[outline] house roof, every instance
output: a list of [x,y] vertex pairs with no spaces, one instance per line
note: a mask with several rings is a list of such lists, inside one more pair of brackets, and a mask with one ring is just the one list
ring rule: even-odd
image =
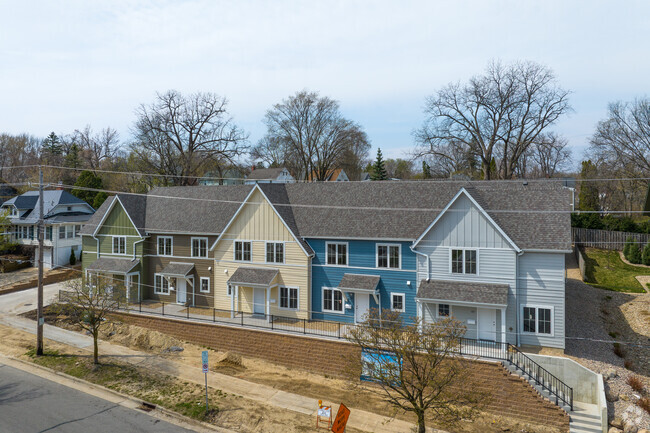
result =
[[375,292],[378,284],[380,280],[380,276],[345,273],[337,287],[343,291],[349,291],[353,292],[357,291],[362,292]]
[[166,276],[171,276],[184,277],[188,275],[194,268],[194,263],[181,263],[171,262],[165,266],[159,273]]
[[239,267],[231,276],[228,281],[229,284],[239,285],[270,286],[275,278],[279,271],[278,269],[270,268]]
[[[344,173],[343,169],[339,168],[335,168],[337,169],[331,169],[327,171],[325,181],[333,182],[337,180],[341,173]],[[312,171],[308,176],[308,180],[311,181],[316,177],[316,171]]]
[[112,208],[115,200],[119,197],[119,201],[127,212],[140,236],[146,235],[146,211],[147,197],[141,195],[129,194],[119,194],[116,196],[112,196],[106,199],[100,207],[84,226],[81,231],[81,235],[91,235],[95,232],[97,225],[101,223],[107,211]]
[[[392,239],[415,240],[422,234],[463,187],[520,249],[567,250],[571,249],[571,228],[570,223],[571,191],[557,184],[488,181],[484,182],[411,181],[405,182],[336,182],[277,184],[257,184],[290,229],[305,247],[304,238]],[[255,185],[233,185],[156,188],[146,196],[129,196],[135,202],[128,206],[131,218],[148,232],[220,234]],[[87,225],[98,223],[107,208],[105,203]]]
[[[84,201],[64,190],[47,190],[43,192],[43,211],[45,222],[67,222],[86,221],[95,210]],[[29,191],[3,203],[3,206],[12,205],[23,212],[18,222],[29,223],[34,224],[38,222],[38,212],[34,212],[39,208],[39,191]],[[71,212],[61,209],[57,210],[56,207],[63,205],[75,205],[80,204],[85,206],[86,210],[81,212],[77,211]],[[78,218],[81,214],[83,216]]]
[[417,298],[431,300],[447,301],[452,302],[476,303],[507,306],[507,299],[509,286],[505,284],[472,283],[467,282],[436,280],[422,280],[419,286],[417,294]]
[[106,257],[101,257],[85,268],[89,271],[102,272],[108,272],[126,274],[134,268],[140,263],[140,259],[133,259]]
[[273,168],[255,169],[247,176],[247,180],[273,180],[280,176],[280,175],[285,169],[283,166],[278,168]]

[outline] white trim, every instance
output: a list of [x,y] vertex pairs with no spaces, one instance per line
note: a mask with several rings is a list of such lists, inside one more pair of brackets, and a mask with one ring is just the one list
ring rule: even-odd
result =
[[[210,277],[200,277],[199,280],[199,292],[202,293],[210,293]],[[207,291],[205,290],[203,290],[203,281],[206,280],[208,281],[208,287]]]
[[[166,280],[165,276],[159,273],[154,273],[154,294],[163,295],[170,295],[171,293],[171,288],[168,280]],[[156,282],[158,275],[161,279],[161,285],[160,290],[159,290]],[[167,281],[167,292],[162,291],[163,288],[162,281]]]
[[[127,252],[127,245],[126,236],[118,235],[112,235],[111,238],[111,250],[113,255],[124,256],[129,255]],[[115,238],[119,238],[124,239],[124,253],[120,253],[119,250],[116,254],[115,249]]]
[[[208,237],[191,237],[190,242],[190,252],[191,258],[209,258],[209,252],[208,241],[209,241]],[[193,246],[194,240],[205,240],[206,250],[206,256],[195,256],[193,255],[194,251]],[[200,246],[199,249],[200,251]]]
[[[448,303],[441,302],[434,304],[436,305],[435,312],[435,318],[438,319],[451,318],[453,315],[453,311],[452,304]],[[447,316],[440,316],[439,313],[439,309],[440,305],[447,305],[449,308],[449,315]]]
[[[173,236],[165,236],[160,235],[156,236],[156,251],[158,256],[163,257],[171,257],[173,256],[174,238]],[[160,240],[164,240],[162,239],[171,239],[171,253],[169,254],[160,254],[160,243],[159,245]]]
[[[340,265],[336,267],[342,268],[346,268],[351,270],[358,269],[369,270],[377,272],[378,268],[382,272],[386,271],[409,272],[413,272],[417,273],[417,269],[409,269],[387,268],[366,267],[354,266],[349,266],[345,267]],[[319,267],[330,267],[328,268],[334,267],[333,265],[317,264],[312,264],[312,266]],[[440,274],[443,275],[448,275],[446,274]]]
[[[131,235],[121,235],[103,234],[99,234],[95,236],[98,237],[106,237],[119,236],[123,236],[129,238],[145,239],[143,237]],[[91,235],[85,234],[81,236],[93,236]]]
[[[285,242],[283,241],[264,241],[264,254],[265,262],[268,264],[284,264],[286,261],[286,253]],[[268,244],[282,244],[282,261],[276,261],[270,262],[268,261],[267,252],[267,248]],[[273,255],[275,259],[276,256],[276,251],[274,246]],[[251,245],[251,262],[252,260],[252,243]]]
[[[479,252],[479,248],[473,247],[449,247],[449,275],[474,275],[479,276],[479,258],[480,254]],[[466,268],[465,251],[476,251],[476,273],[470,273],[466,272]],[[458,250],[463,252],[462,263],[462,272],[453,272],[453,265],[452,258],[454,250]]]
[[[300,288],[297,286],[287,286],[281,285],[277,287],[278,291],[278,309],[282,310],[295,311],[299,311],[300,307]],[[290,303],[290,290],[296,290],[296,308],[282,307],[281,302],[282,297],[281,296],[281,289],[285,287],[288,291],[287,295],[287,302]]]
[[[398,243],[376,243],[375,254],[376,259],[375,264],[377,269],[385,269],[402,270],[402,245]],[[380,246],[384,246],[388,247],[387,252],[387,267],[379,267],[379,257],[378,250]],[[399,250],[398,249],[398,254],[399,264],[397,268],[390,266],[390,247],[397,246]]]
[[[343,291],[335,287],[331,287],[323,286],[321,289],[321,312],[326,313],[339,314],[344,315],[346,310],[345,305],[345,301],[346,297]],[[334,307],[334,296],[333,291],[337,291],[341,293],[341,312],[333,309],[325,309],[324,294],[325,290],[332,290],[332,307]]]
[[[554,319],[554,306],[535,304],[520,304],[521,320],[521,335],[534,335],[544,337],[554,337],[555,326]],[[539,333],[539,309],[547,309],[551,311],[550,323],[551,329],[551,333]],[[530,332],[524,331],[524,308],[535,308],[535,332]]]
[[[390,310],[393,311],[401,312],[405,312],[406,302],[406,298],[405,293],[401,292],[390,292]],[[400,309],[394,309],[393,306],[393,297],[395,296],[400,296],[402,299],[402,308]]]
[[317,236],[312,236],[306,235],[301,237],[304,239],[331,240],[335,243],[337,239],[341,239],[347,241],[371,241],[375,242],[379,241],[384,242],[412,242],[415,240],[412,238],[407,239],[395,238],[379,238],[381,237],[373,238],[369,238],[347,237],[335,237],[327,236],[329,237]]
[[502,308],[506,308],[508,305],[498,304],[493,304],[473,302],[458,301],[439,299],[425,298],[421,298],[415,297],[416,302],[431,303],[439,303],[452,305],[463,306],[487,307]]
[[[239,263],[251,263],[253,260],[253,250],[252,241],[248,240],[239,239],[235,239],[234,241],[233,239],[233,261]],[[236,245],[238,242],[242,244],[242,258],[243,259],[239,260],[236,258],[236,249],[237,251]],[[249,244],[250,260],[245,260],[244,257],[244,244]]]
[[[249,262],[229,260],[216,260],[217,265],[218,264],[227,263],[236,264],[240,264],[253,265],[265,267],[271,266],[272,267],[277,264],[262,262],[257,262],[253,261]],[[308,265],[294,264],[288,264],[286,263],[281,266],[292,267],[308,267]]]
[[493,226],[510,244],[517,252],[520,252],[521,250],[489,215],[478,203],[463,186],[460,190],[452,199],[438,215],[434,220],[417,239],[413,244],[413,248],[416,248],[421,241],[442,217],[446,212],[455,202],[461,194],[464,194],[479,210],[483,215]]
[[571,250],[560,250],[540,249],[524,249],[521,251],[525,253],[529,252],[550,253],[564,254],[568,253],[572,253],[575,251]]
[[112,210],[116,202],[119,202],[122,209],[129,219],[134,229],[138,234],[139,238],[143,238],[139,230],[132,220],[129,214],[126,210],[123,204],[119,198],[120,197],[115,194],[114,199],[109,207],[102,217],[101,221],[97,225],[92,235],[94,237],[102,226],[105,220]]
[[[349,267],[349,242],[326,241],[325,244],[325,265],[331,267],[337,266],[340,267]],[[337,264],[328,264],[328,245],[346,245],[346,263],[343,265],[336,263]],[[335,255],[336,261],[338,263],[338,247]]]
[[206,257],[198,257],[178,256],[162,256],[155,254],[143,254],[142,257],[160,257],[170,259],[179,259],[200,260],[209,260],[214,261],[214,258]]

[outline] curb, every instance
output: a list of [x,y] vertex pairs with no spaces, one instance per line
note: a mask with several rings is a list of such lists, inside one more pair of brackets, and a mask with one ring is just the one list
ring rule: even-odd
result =
[[[219,427],[187,417],[158,405],[153,404],[141,399],[136,398],[73,376],[33,363],[7,355],[0,354],[0,362],[46,379],[48,378],[38,373],[45,372],[55,375],[67,381],[104,393],[111,394],[111,395],[132,403],[136,406],[123,405],[123,401],[116,404],[135,410],[139,405],[146,404],[155,408],[150,411],[138,410],[138,412],[169,422],[180,427],[187,428],[202,433],[206,432],[235,433],[231,430]],[[80,387],[76,387],[63,383],[62,385],[78,390],[82,392],[86,392]]]

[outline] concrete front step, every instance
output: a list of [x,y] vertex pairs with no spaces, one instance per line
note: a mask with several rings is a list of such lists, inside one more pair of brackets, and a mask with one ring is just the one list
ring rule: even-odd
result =
[[570,413],[571,411],[571,407],[559,400],[556,401],[556,396],[555,396],[542,386],[538,384],[533,380],[531,379],[518,368],[506,361],[502,361],[502,365],[512,374],[524,380],[544,399],[562,408],[565,412]]
[[597,405],[580,402],[574,402],[574,411],[570,412],[570,433],[602,433],[602,422],[599,410]]

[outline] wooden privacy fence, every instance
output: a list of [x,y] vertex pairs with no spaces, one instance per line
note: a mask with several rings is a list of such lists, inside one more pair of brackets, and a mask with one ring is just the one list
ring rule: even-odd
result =
[[650,234],[601,230],[594,229],[576,228],[572,228],[573,241],[576,246],[589,247],[612,250],[622,250],[626,240],[630,237],[634,238],[642,246],[650,242]]

